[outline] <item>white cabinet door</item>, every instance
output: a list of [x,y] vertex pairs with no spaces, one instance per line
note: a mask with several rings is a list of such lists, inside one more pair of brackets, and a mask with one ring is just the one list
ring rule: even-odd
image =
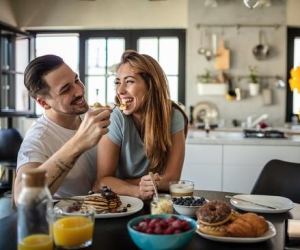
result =
[[277,159],[294,162],[300,162],[300,147],[284,146],[262,146],[228,145],[224,145],[224,149],[223,168],[223,185],[222,190],[226,191],[242,193],[250,193],[254,184],[260,173],[263,168],[267,162],[273,159]]
[[222,150],[223,147],[220,145],[208,145],[190,144],[186,144],[186,148],[185,159],[181,177],[181,179],[191,180],[195,182],[195,189],[202,190],[216,190],[220,191],[222,187]]

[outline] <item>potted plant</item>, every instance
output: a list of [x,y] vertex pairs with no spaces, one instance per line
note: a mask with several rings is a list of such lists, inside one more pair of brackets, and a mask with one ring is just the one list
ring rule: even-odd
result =
[[204,95],[225,95],[226,91],[226,85],[223,83],[218,83],[216,78],[212,76],[211,72],[210,71],[206,69],[205,72],[197,77],[198,83],[197,82],[198,88],[198,94],[203,96]]
[[206,69],[204,74],[198,76],[198,78],[199,82],[204,83],[209,83],[213,82],[211,80],[211,75],[210,71]]
[[250,96],[255,96],[259,94],[259,86],[257,72],[257,66],[249,66],[249,74],[250,72],[249,76],[250,80],[249,87],[249,92]]

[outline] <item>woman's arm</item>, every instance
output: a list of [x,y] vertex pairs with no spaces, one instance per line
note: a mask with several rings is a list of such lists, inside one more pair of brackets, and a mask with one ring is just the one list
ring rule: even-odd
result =
[[[97,160],[97,179],[95,184],[92,190],[96,192],[103,186],[107,186],[111,187],[113,191],[120,195],[126,195],[136,197],[143,199],[148,199],[153,196],[154,190],[151,183],[150,176],[146,175],[140,178],[131,179],[125,180],[120,179],[116,177],[117,168],[119,159],[120,147],[115,144],[108,136],[103,136],[98,145]],[[143,179],[143,188],[140,188],[139,184]]]
[[184,130],[180,130],[180,131],[172,135],[172,146],[171,146],[169,155],[167,161],[164,173],[160,176],[161,180],[160,181],[158,177],[155,177],[158,182],[158,189],[161,191],[168,191],[169,189],[169,182],[172,181],[179,180],[181,176],[182,169],[184,161],[185,153],[185,137]]
[[[119,159],[120,147],[115,144],[108,136],[103,136],[98,145],[97,164],[97,180],[93,189],[95,192],[105,185],[111,187],[113,191],[120,195],[127,195],[144,199],[148,199],[152,197],[154,193],[154,191],[149,174],[139,178],[122,180],[116,177],[115,178]],[[165,191],[169,190],[169,182],[173,180],[178,180],[180,179],[185,153],[185,139],[184,130],[181,130],[172,136],[172,146],[169,154],[165,171],[162,175],[155,174],[155,181],[156,179],[159,191]]]

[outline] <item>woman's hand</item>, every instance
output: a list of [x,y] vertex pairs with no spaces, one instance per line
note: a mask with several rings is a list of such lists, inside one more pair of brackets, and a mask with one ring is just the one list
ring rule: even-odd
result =
[[[142,177],[140,182],[139,185],[140,191],[140,195],[142,200],[147,200],[152,199],[152,198],[155,193],[155,192],[151,179],[150,175],[146,175]],[[154,179],[156,183],[156,186],[159,187],[159,183],[161,180],[162,179],[160,175],[156,173],[154,175]]]

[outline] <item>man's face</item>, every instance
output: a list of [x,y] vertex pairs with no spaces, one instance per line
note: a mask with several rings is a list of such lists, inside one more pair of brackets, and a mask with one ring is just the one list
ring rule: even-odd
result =
[[63,64],[62,66],[46,75],[44,78],[50,87],[50,93],[51,97],[42,98],[45,102],[46,105],[42,105],[39,100],[39,103],[47,110],[51,109],[51,112],[55,112],[59,114],[72,115],[77,115],[85,113],[89,107],[84,97],[85,92],[85,88],[83,84],[79,79],[78,75],[67,65]]

